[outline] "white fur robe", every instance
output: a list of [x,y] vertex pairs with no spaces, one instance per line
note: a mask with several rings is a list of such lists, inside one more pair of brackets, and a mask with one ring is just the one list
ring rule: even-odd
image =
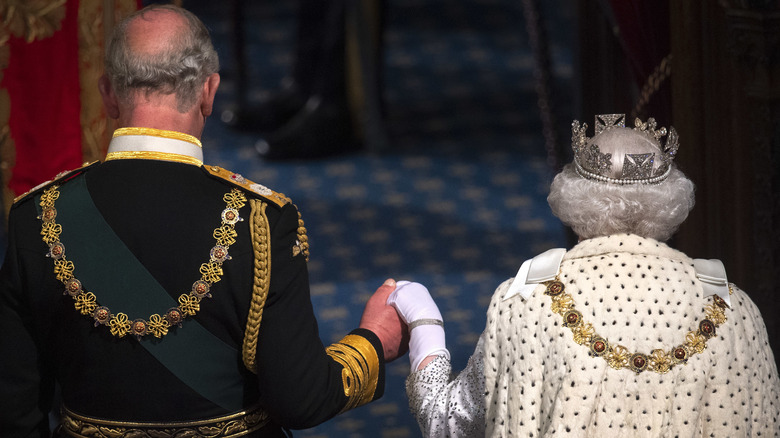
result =
[[[708,342],[706,349],[664,374],[611,368],[604,359],[590,356],[588,346],[575,344],[561,317],[550,310],[551,300],[541,284],[526,301],[520,295],[503,299],[513,280],[508,280],[497,288],[488,310],[487,326],[466,369],[453,380],[449,376],[449,363],[441,357],[424,369],[411,375],[406,383],[411,406],[426,436],[605,437],[780,437],[780,385],[777,368],[767,338],[766,329],[758,309],[744,292],[732,286],[731,309],[725,309],[727,319]],[[669,350],[685,342],[686,334],[697,327],[713,297],[705,298],[690,258],[664,244],[629,234],[585,240],[564,255],[559,276],[586,321],[592,324],[597,333],[612,343],[624,345],[629,351],[648,354],[655,349]]]

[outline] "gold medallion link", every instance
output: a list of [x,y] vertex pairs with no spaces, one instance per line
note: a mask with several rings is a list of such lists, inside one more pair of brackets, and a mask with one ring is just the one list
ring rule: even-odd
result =
[[157,314],[151,315],[149,320],[148,329],[149,333],[153,335],[157,338],[161,338],[168,333],[169,323],[166,319]]
[[219,245],[227,247],[233,244],[236,240],[237,234],[234,229],[234,225],[226,224],[215,230],[213,235]]
[[96,296],[90,292],[85,293],[81,293],[75,297],[75,306],[77,310],[79,310],[82,315],[91,315],[97,307]]
[[128,316],[123,313],[119,313],[111,317],[109,324],[111,334],[117,337],[124,337],[130,330],[130,324],[128,321]]
[[42,226],[41,234],[45,243],[50,244],[59,240],[59,237],[62,231],[61,225],[53,223],[44,223]]
[[179,307],[185,315],[193,316],[197,314],[200,309],[199,305],[200,299],[195,296],[182,294],[178,299]]
[[65,282],[73,277],[74,265],[73,263],[63,258],[55,261],[54,266],[54,272],[58,281]]
[[220,281],[221,277],[223,273],[220,262],[208,262],[202,264],[199,270],[202,275],[202,280],[212,284]]

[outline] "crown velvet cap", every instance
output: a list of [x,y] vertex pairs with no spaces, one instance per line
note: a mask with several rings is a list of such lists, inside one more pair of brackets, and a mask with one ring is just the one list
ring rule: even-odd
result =
[[661,139],[667,135],[667,128],[656,129],[656,121],[651,117],[644,123],[637,117],[634,128],[625,128],[625,115],[621,114],[596,115],[595,122],[595,135],[591,138],[586,137],[587,124],[574,121],[572,125],[572,145],[575,169],[580,176],[592,180],[616,184],[657,184],[664,180],[671,171],[673,161],[679,146],[678,136],[674,128],[670,128],[665,144],[661,145]]

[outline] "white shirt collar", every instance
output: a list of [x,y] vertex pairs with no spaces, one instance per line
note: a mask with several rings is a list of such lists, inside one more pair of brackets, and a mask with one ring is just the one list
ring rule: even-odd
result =
[[106,161],[121,159],[152,159],[185,163],[199,166],[203,164],[203,154],[200,140],[190,135],[174,131],[168,131],[149,128],[132,128],[121,128],[116,130],[109,145]]

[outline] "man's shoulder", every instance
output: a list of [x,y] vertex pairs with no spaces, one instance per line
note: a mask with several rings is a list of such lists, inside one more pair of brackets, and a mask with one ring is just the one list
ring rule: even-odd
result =
[[210,165],[201,166],[210,177],[226,182],[241,189],[253,197],[263,199],[280,208],[292,203],[291,199],[281,193],[275,191],[263,185],[250,180],[239,174],[218,166]]
[[44,182],[36,186],[24,193],[14,198],[13,205],[14,207],[21,204],[30,199],[35,197],[39,193],[54,185],[60,185],[87,171],[100,162],[98,161],[92,161],[94,162],[84,163],[81,167],[74,169],[58,173],[53,179]]

